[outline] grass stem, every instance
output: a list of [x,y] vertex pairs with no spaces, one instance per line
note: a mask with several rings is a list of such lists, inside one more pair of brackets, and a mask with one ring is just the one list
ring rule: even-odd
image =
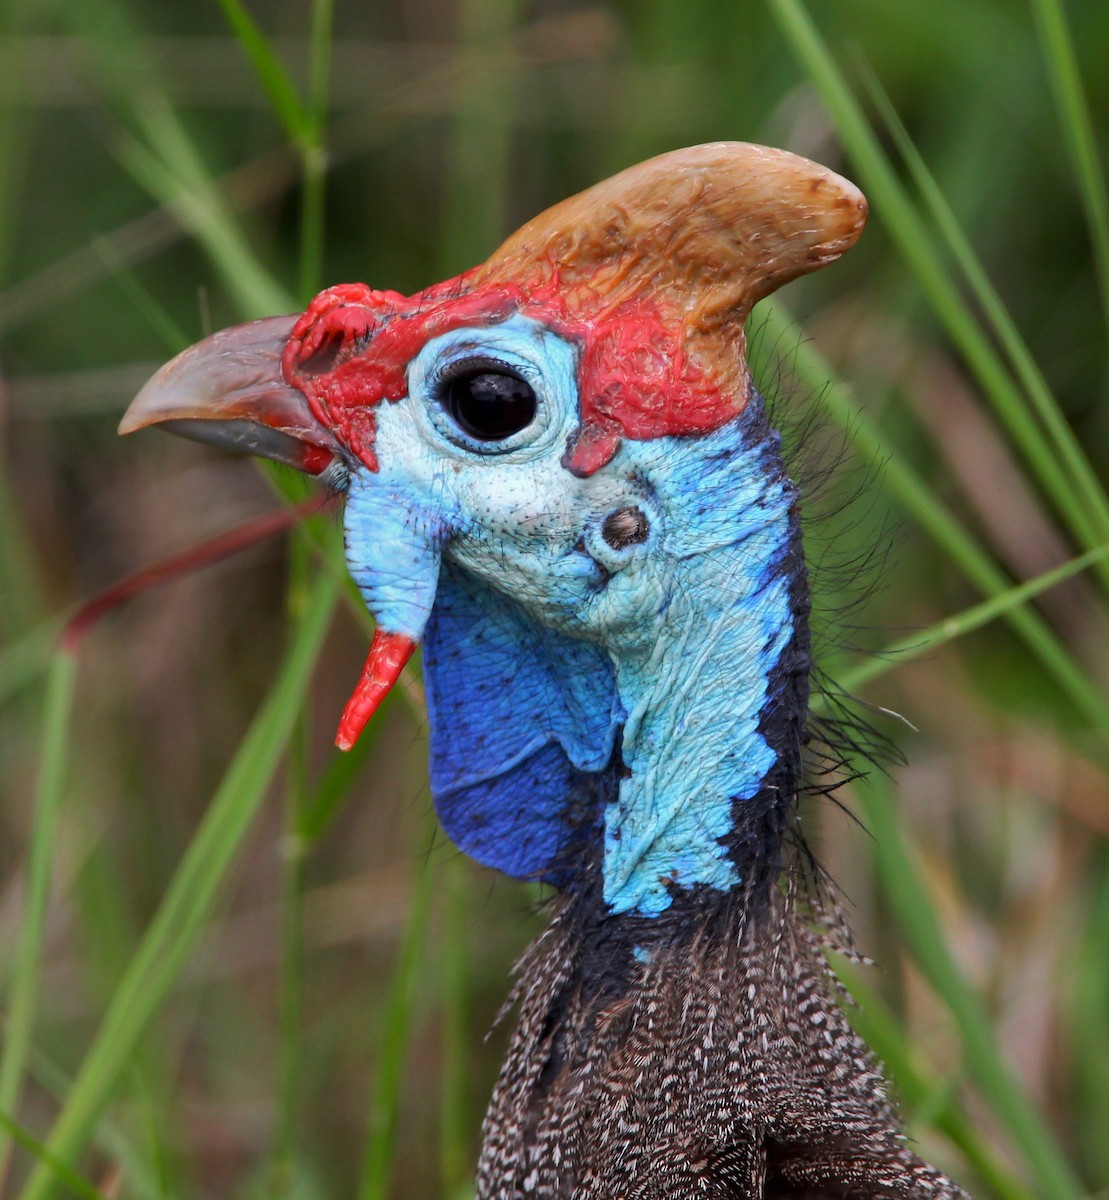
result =
[[[50,894],[53,861],[58,843],[58,819],[65,786],[76,674],[76,656],[59,650],[53,658],[47,679],[39,775],[33,807],[33,824],[15,965],[10,985],[3,1051],[0,1060],[0,1113],[13,1120],[17,1110],[39,1002],[39,985]],[[12,1147],[7,1131],[0,1132],[0,1194],[4,1194]]]

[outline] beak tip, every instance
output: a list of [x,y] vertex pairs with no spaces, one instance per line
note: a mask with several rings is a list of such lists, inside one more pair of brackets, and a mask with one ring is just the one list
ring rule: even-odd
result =
[[120,436],[125,436],[137,431],[145,426],[146,422],[136,417],[133,404],[124,414],[117,427],[117,434]]
[[141,388],[122,415],[117,428],[117,433],[122,436],[136,432],[156,422],[167,406],[159,393],[163,390],[160,385],[165,375],[164,367]]
[[182,436],[240,454],[258,454],[316,476],[343,453],[330,428],[316,415],[303,391],[285,381],[280,362],[297,317],[273,317],[222,330],[180,353],[147,381],[123,415],[117,430],[123,436],[154,425]]

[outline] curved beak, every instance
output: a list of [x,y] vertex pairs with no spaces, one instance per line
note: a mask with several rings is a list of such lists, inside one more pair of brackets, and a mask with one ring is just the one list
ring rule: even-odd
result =
[[[124,435],[156,424],[174,433],[240,453],[262,455],[316,476],[347,455],[333,434],[315,415],[304,393],[284,380],[281,360],[298,316],[266,318],[223,330],[190,347],[157,372],[136,396],[120,423],[119,432]],[[405,597],[403,587],[395,596],[389,569],[362,569],[360,583],[367,598],[380,598],[381,604],[371,606],[386,627],[378,626],[361,676],[341,720],[336,744],[348,750],[396,681],[414,651],[431,603],[438,572],[438,557],[429,551],[430,562],[421,570],[419,547],[407,547],[404,513],[388,511],[382,518],[378,549],[386,558],[414,559],[413,570],[424,586],[416,586],[417,602]],[[392,621],[411,622],[410,609],[422,613],[411,633],[391,632]]]
[[118,430],[123,435],[157,424],[172,432],[240,453],[260,455],[312,474],[319,474],[344,453],[330,430],[315,417],[303,392],[287,383],[282,374],[281,357],[297,316],[266,318],[220,331],[187,349],[160,370],[144,386],[125,413]]

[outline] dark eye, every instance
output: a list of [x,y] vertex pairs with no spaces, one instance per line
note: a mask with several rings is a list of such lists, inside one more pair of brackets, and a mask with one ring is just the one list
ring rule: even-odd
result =
[[464,433],[478,440],[494,442],[506,439],[527,427],[535,417],[537,406],[535,391],[523,378],[502,364],[468,364],[443,380],[440,386],[440,399],[443,407]]

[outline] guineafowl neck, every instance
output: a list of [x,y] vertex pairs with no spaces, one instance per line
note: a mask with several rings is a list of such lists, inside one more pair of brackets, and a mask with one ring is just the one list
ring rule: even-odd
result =
[[476,1193],[480,1200],[839,1200],[966,1200],[964,1193],[916,1157],[906,1145],[868,1052],[837,1004],[838,987],[822,955],[826,939],[812,927],[800,876],[792,886],[770,889],[759,905],[744,904],[739,894],[721,896],[690,935],[657,947],[649,959],[633,962],[621,988],[592,989],[584,978],[603,954],[578,923],[578,907],[572,899],[524,959],[517,982],[518,1020],[487,1118]]
[[807,580],[802,554],[795,490],[782,465],[777,438],[761,411],[734,430],[717,436],[683,477],[672,479],[671,528],[662,548],[670,569],[659,621],[639,638],[632,632],[611,649],[619,695],[625,708],[617,798],[603,807],[603,897],[606,914],[650,921],[706,895],[761,888],[777,873],[782,838],[795,809],[808,700],[809,653]]

